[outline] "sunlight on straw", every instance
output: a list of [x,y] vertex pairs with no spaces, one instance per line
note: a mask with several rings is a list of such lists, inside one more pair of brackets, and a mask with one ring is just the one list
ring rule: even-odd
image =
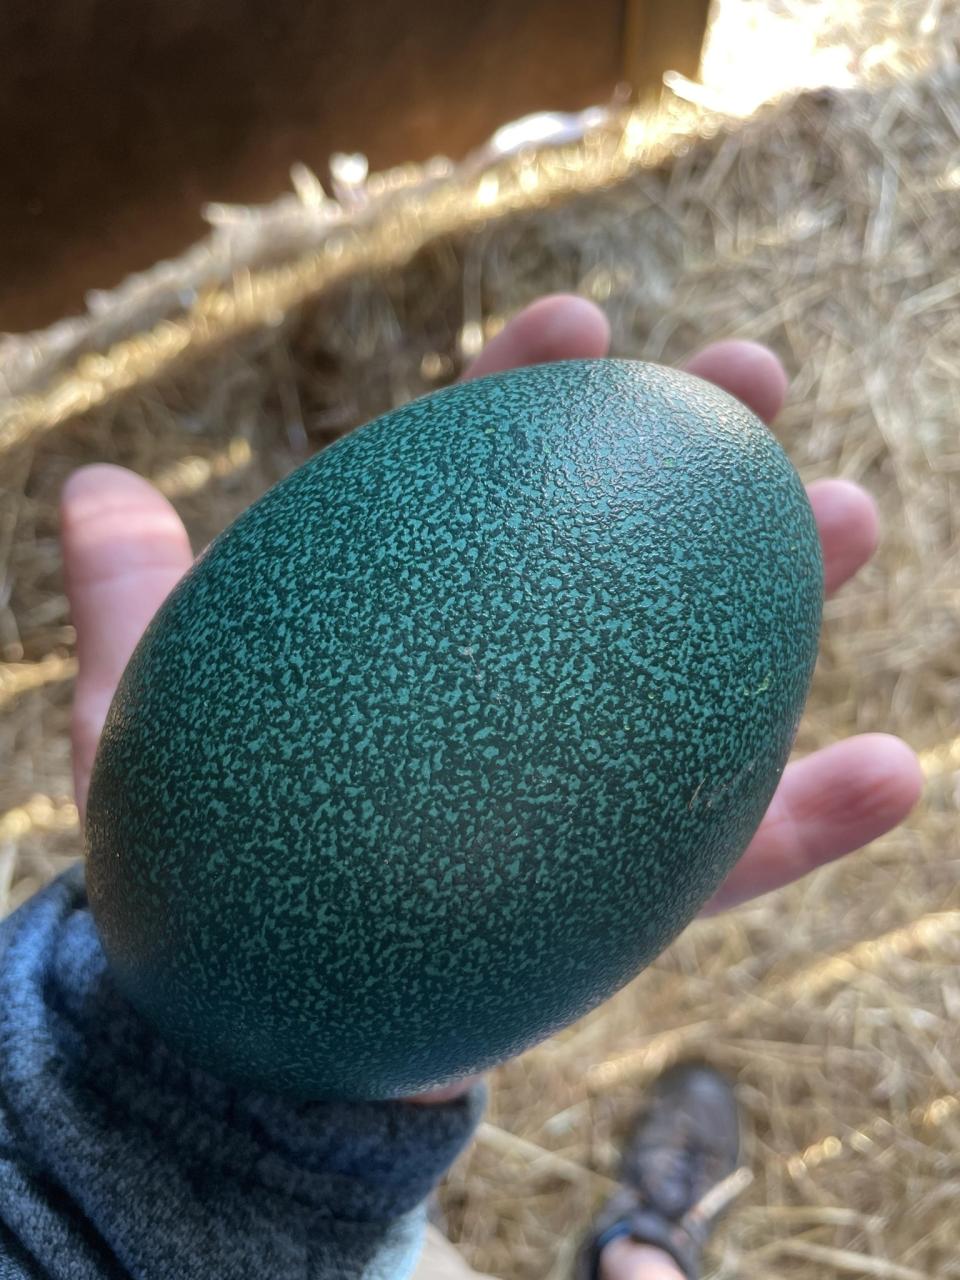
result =
[[684,1215],[684,1224],[689,1227],[696,1223],[709,1223],[723,1212],[751,1186],[754,1181],[754,1173],[743,1165],[709,1189],[693,1208]]
[[955,770],[960,768],[960,735],[935,747],[919,753],[921,766],[926,776],[931,777]]
[[495,174],[487,174],[480,181],[476,189],[475,198],[477,204],[484,208],[492,208],[496,203],[499,192],[499,180]]
[[829,1135],[810,1145],[799,1156],[791,1158],[807,1169],[829,1161],[834,1160],[840,1157],[844,1149],[842,1141],[835,1135]]
[[767,998],[775,1000],[808,998],[821,995],[831,987],[855,979],[860,971],[873,969],[889,959],[911,955],[921,950],[934,948],[943,939],[955,936],[960,928],[960,911],[930,913],[876,938],[863,941],[836,955],[829,956],[809,967],[775,991],[767,993]]
[[[944,939],[955,936],[960,928],[960,911],[933,912],[880,936],[860,942],[842,952],[818,959],[792,978],[765,992],[764,1002],[789,1006],[800,1000],[822,997],[830,988],[847,983],[855,983],[864,971],[874,970],[889,959],[911,955],[923,949],[931,949]],[[693,1044],[702,1043],[720,1028],[713,1022],[700,1021],[651,1036],[644,1044],[620,1056],[595,1064],[585,1074],[590,1089],[606,1090],[632,1077],[660,1070]],[[741,1010],[725,1020],[723,1030],[728,1036],[749,1022],[754,1013],[749,1003],[741,1005]]]
[[0,843],[14,842],[36,831],[50,832],[71,830],[77,827],[79,822],[78,810],[74,802],[38,794],[33,796],[23,804],[0,814]]
[[925,1107],[915,1109],[911,1114],[911,1118],[915,1123],[934,1128],[939,1127],[955,1116],[960,1108],[960,1100],[954,1093],[936,1098]]
[[16,698],[26,692],[54,683],[70,679],[75,676],[77,667],[76,658],[51,654],[36,662],[30,663],[12,663],[0,664],[0,710],[5,709]]
[[179,498],[198,492],[213,480],[226,478],[247,468],[253,460],[253,451],[249,442],[245,437],[235,437],[223,448],[207,457],[191,456],[179,459],[158,471],[152,478],[153,483],[167,498]]
[[[804,1150],[784,1158],[785,1165],[792,1177],[799,1178],[818,1166],[855,1154],[864,1155],[872,1153],[885,1134],[890,1132],[890,1124],[884,1116],[878,1116],[872,1123],[843,1137],[836,1134],[828,1134],[807,1146]],[[938,1097],[925,1106],[914,1107],[909,1114],[910,1122],[918,1128],[939,1128],[955,1116],[960,1108],[960,1100],[953,1094]]]

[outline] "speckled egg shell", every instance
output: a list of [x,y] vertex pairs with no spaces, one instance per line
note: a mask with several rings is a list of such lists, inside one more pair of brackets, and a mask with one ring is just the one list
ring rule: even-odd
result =
[[214,542],[159,612],[131,661],[112,705],[95,768],[87,823],[89,896],[117,984],[160,1032],[193,1061],[234,1082],[301,1096],[401,1096],[468,1074],[522,1050],[588,1011],[636,974],[684,927],[743,851],[771,798],[792,744],[816,655],[823,575],[816,526],[797,475],[771,434],[736,400],[692,376],[634,362],[588,361],[548,365],[481,379],[419,400],[339,440],[268,493]]

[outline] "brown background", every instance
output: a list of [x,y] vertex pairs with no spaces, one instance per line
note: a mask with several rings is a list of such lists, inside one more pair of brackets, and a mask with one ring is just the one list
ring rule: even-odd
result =
[[112,286],[124,276],[182,250],[204,232],[198,209],[206,199],[258,203],[289,188],[289,165],[301,159],[323,174],[331,151],[365,151],[373,169],[442,152],[456,157],[481,142],[500,124],[534,110],[579,108],[607,98],[625,74],[648,78],[666,65],[680,65],[698,45],[707,0],[679,0],[666,6],[623,0],[415,0],[96,0],[63,0],[40,4],[0,0],[0,45],[5,53],[0,102],[4,141],[0,155],[0,331],[41,326],[80,308],[85,289]]

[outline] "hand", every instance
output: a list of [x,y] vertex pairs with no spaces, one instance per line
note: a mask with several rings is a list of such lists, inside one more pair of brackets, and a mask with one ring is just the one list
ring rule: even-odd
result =
[[[172,506],[141,477],[114,466],[87,467],[70,477],[62,494],[61,517],[67,587],[77,634],[79,666],[73,713],[73,755],[77,804],[83,811],[97,742],[117,682],[148,621],[193,560],[187,535]],[[882,734],[853,737],[789,765],[761,826],[740,861],[707,908],[722,909],[788,883],[819,866],[870,842],[900,822],[916,802],[922,782],[918,763],[906,744]],[[554,295],[526,308],[486,348],[465,376],[470,377],[555,359],[599,357],[608,353],[609,330],[601,311],[582,299]],[[871,498],[850,482],[831,480],[814,483],[808,490],[823,546],[827,592],[836,590],[867,561],[876,546],[877,518]],[[709,346],[690,361],[686,369],[728,390],[768,422],[778,413],[786,391],[786,376],[773,354],[754,344],[729,340]]]

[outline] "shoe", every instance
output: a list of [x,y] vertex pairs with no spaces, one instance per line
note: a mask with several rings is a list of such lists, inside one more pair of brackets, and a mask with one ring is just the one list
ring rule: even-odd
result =
[[621,1187],[602,1208],[576,1260],[575,1280],[598,1280],[600,1253],[613,1240],[630,1236],[635,1242],[659,1248],[671,1257],[687,1280],[698,1280],[703,1247],[722,1209],[711,1210],[703,1198],[738,1169],[740,1132],[738,1108],[731,1083],[705,1064],[685,1063],[672,1067],[654,1082],[646,1107],[625,1146],[620,1174]]

